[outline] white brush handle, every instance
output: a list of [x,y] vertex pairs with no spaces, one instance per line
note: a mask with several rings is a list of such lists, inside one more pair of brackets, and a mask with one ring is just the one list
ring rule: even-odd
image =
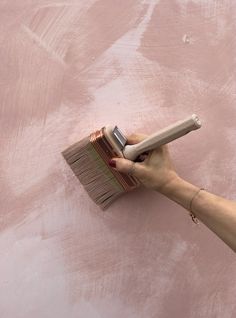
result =
[[137,144],[133,145],[126,145],[123,150],[123,154],[125,158],[130,160],[134,160],[141,154],[147,151],[153,150],[176,139],[181,137],[193,130],[199,129],[201,127],[201,123],[197,115],[193,114],[193,115],[185,119],[186,120],[179,121],[151,135],[141,142]]

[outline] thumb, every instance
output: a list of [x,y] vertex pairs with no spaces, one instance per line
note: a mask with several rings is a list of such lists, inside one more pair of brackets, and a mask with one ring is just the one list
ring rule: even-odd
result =
[[138,178],[142,177],[144,173],[144,169],[145,169],[140,163],[131,161],[127,159],[123,158],[112,158],[109,163],[111,167],[122,173],[129,174],[129,173],[134,176]]

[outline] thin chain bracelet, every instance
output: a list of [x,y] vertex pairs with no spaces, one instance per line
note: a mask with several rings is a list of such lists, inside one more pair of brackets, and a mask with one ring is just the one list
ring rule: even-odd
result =
[[198,220],[192,211],[192,205],[194,198],[198,195],[201,190],[205,190],[204,188],[200,188],[195,194],[191,200],[190,203],[189,212],[190,210],[190,215],[192,219],[192,220],[195,224],[199,224],[199,221]]

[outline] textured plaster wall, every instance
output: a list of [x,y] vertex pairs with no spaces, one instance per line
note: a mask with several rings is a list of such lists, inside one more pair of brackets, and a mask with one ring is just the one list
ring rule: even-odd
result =
[[200,116],[204,126],[200,130],[172,143],[169,147],[178,172],[190,182],[230,199],[236,199],[236,89],[235,39],[236,1],[196,0],[151,0],[147,1],[127,0],[20,0],[0,0],[0,141],[1,145],[0,168],[0,318],[121,318],[168,318],[172,317],[191,318],[208,317],[231,318],[236,316],[236,255],[203,225],[195,226],[185,210],[155,192],[139,190],[123,197],[106,212],[101,212],[90,200],[64,161],[60,153],[67,146],[106,124],[116,124],[128,134],[136,131],[150,133],[195,112]]

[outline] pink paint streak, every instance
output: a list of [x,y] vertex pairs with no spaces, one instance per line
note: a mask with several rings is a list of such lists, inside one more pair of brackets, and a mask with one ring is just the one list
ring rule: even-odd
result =
[[61,151],[84,136],[106,124],[117,124],[128,133],[137,131],[149,133],[196,111],[205,125],[198,133],[189,135],[171,144],[170,149],[178,171],[185,178],[218,194],[234,199],[236,178],[235,105],[235,5],[229,1],[149,0],[145,1],[123,0],[56,1],[52,0],[30,2],[25,0],[17,2],[9,0],[0,2],[0,17],[1,68],[0,77],[0,140],[1,144],[0,173],[0,314],[1,318],[64,317],[73,318],[168,317],[234,317],[236,313],[234,280],[236,264],[234,255],[204,226],[195,227],[184,210],[156,193],[140,189],[123,197],[106,212],[101,212],[90,200],[62,158]]

